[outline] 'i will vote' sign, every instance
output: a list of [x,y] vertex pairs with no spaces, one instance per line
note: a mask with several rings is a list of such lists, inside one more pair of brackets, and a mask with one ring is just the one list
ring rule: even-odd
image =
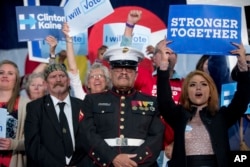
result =
[[236,49],[231,43],[232,42],[241,43],[241,7],[226,6],[206,5],[170,5],[168,24],[167,39],[174,42],[169,44],[169,47],[177,53],[190,54],[200,54],[223,55],[229,55],[231,50]]

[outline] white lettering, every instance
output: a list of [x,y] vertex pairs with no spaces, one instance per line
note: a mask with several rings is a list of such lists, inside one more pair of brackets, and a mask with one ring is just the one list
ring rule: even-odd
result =
[[41,29],[57,29],[61,30],[62,28],[62,24],[58,24],[50,22],[45,23],[47,22],[39,22],[38,24],[38,28]]
[[234,29],[238,28],[238,21],[236,20],[224,19],[214,18],[216,19],[210,18],[195,18],[197,19],[191,18],[172,18],[171,22],[171,26],[173,26],[178,27],[176,26],[182,27],[186,26],[187,27],[206,27],[213,28],[211,27],[220,28],[232,28],[230,29],[236,28]]
[[90,11],[91,9],[92,8],[93,8],[99,5],[102,0],[87,0],[83,1],[84,4],[83,5],[85,13],[86,12]]
[[43,14],[38,14],[37,16],[37,20],[40,21],[49,21],[60,22],[64,22],[65,21],[65,17],[63,16],[58,16],[54,14],[55,15],[49,15],[45,13]]
[[178,24],[177,20],[178,22],[178,18],[172,18],[171,22],[171,26],[177,26]]
[[239,155],[236,155],[234,161],[235,162],[241,162]]
[[182,37],[193,37],[204,38],[202,37],[211,38],[219,38],[232,39],[236,39],[238,38],[238,34],[236,30],[224,29],[208,29],[196,28],[198,29],[192,28],[187,28],[189,29],[181,28],[171,28],[170,30],[172,38],[177,36]]
[[247,160],[247,156],[245,155],[236,155],[234,161],[235,162],[244,162],[242,161]]

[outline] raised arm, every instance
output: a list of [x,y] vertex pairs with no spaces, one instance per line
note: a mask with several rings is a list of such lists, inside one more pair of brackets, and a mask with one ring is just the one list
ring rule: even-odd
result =
[[163,41],[159,43],[158,47],[161,51],[161,61],[160,66],[157,72],[157,97],[159,110],[164,119],[170,124],[173,125],[174,123],[174,119],[172,119],[172,113],[176,113],[174,111],[174,108],[176,105],[172,97],[172,91],[170,86],[169,77],[170,76],[168,68],[169,68],[169,55],[173,53],[173,51],[169,48],[166,46],[172,41],[163,40]]
[[[55,63],[55,57],[56,59],[55,50],[58,42],[57,40],[54,36],[50,35],[48,35],[45,39],[45,40],[49,46],[49,50],[50,56],[49,63]],[[38,73],[43,72],[47,65],[47,63],[40,63],[33,71],[33,73]]]
[[79,71],[77,67],[75,56],[74,52],[73,43],[72,37],[69,36],[69,31],[70,31],[69,27],[67,23],[64,23],[63,26],[62,30],[65,35],[66,41],[66,52],[68,63],[68,72],[70,79],[70,84],[72,93],[73,91],[73,96],[78,98],[80,99],[84,99],[86,94],[83,89],[82,87],[82,83],[80,79],[80,76]]
[[53,36],[50,35],[46,37],[46,42],[48,43],[50,50],[49,48],[50,52],[50,58],[49,63],[51,64],[55,63],[55,57],[56,59],[55,50],[58,43],[57,39]]
[[66,49],[68,64],[68,71],[69,71],[73,74],[77,74],[78,72],[78,70],[75,58],[74,50],[73,45],[73,41],[72,37],[69,36],[69,32],[70,30],[69,25],[65,22],[63,25],[63,26],[62,30],[65,36],[66,40]]
[[122,39],[121,46],[131,46],[132,42],[132,38],[133,32],[134,27],[141,18],[142,11],[138,10],[132,10],[128,13],[128,17],[126,23],[124,34]]
[[239,69],[239,71],[248,71],[248,67],[246,55],[245,50],[243,44],[232,43],[232,45],[236,46],[238,48],[236,49],[231,51],[231,54],[237,55],[237,60],[238,58],[237,65]]
[[227,119],[228,127],[229,127],[237,121],[247,109],[248,105],[250,101],[250,86],[249,88],[250,82],[250,71],[248,71],[248,66],[246,60],[246,56],[244,46],[241,44],[233,43],[231,44],[237,47],[237,49],[231,51],[231,55],[232,54],[236,55],[238,59],[237,64],[237,66],[238,70],[236,75],[235,73],[235,78],[234,78],[237,82],[237,90],[235,93],[233,98],[228,106],[225,111],[225,115]]

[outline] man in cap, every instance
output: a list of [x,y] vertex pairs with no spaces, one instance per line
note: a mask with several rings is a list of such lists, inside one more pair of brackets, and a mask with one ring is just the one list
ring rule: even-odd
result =
[[112,89],[106,92],[95,94],[90,94],[85,97],[84,102],[85,123],[83,125],[84,136],[82,140],[85,148],[88,152],[87,163],[85,165],[89,167],[94,166],[134,167],[138,166],[143,167],[152,167],[157,166],[156,160],[160,152],[162,146],[164,127],[160,119],[155,97],[143,94],[134,89],[134,84],[137,74],[137,67],[138,63],[143,57],[143,53],[134,49],[126,47],[119,47],[121,48],[109,49],[104,53],[104,59],[108,60],[110,64],[110,72],[113,86]]
[[69,96],[69,78],[65,68],[62,64],[50,64],[45,70],[44,74],[49,94],[27,104],[27,114],[24,131],[25,137],[25,145],[28,161],[28,166],[35,167],[53,167],[76,166],[80,166],[81,160],[86,155],[84,151],[79,149],[81,144],[77,138],[80,138],[79,127],[84,117],[81,100]]

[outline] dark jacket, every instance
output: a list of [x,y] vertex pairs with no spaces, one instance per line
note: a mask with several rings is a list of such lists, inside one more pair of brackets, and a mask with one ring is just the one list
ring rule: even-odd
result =
[[[85,97],[84,102],[85,123],[83,125],[85,134],[83,141],[87,150],[89,155],[86,166],[113,166],[112,161],[117,155],[122,153],[137,154],[137,155],[133,160],[141,167],[157,167],[156,160],[162,148],[164,127],[159,117],[159,111],[158,113],[156,98],[152,96],[150,96],[140,93],[133,89],[125,93],[123,93],[113,89],[104,93],[94,94],[90,94]],[[144,143],[139,146],[110,146],[103,140],[111,138],[128,138],[145,140]]]
[[[212,144],[213,150],[216,156],[218,163],[218,167],[228,167],[229,155],[228,128],[237,121],[246,110],[248,104],[250,100],[250,76],[249,72],[242,72],[238,74],[239,79],[238,81],[237,90],[230,104],[226,107],[221,107],[217,113],[213,116],[208,112],[207,108],[203,108],[200,114],[201,119],[209,133]],[[158,80],[157,84],[158,90],[157,95],[159,110],[164,118],[172,127],[175,133],[174,140],[174,146],[172,155],[172,159],[168,163],[169,167],[186,167],[185,142],[185,129],[188,121],[191,117],[193,111],[188,111],[184,109],[181,105],[177,105],[173,102],[172,98],[171,91],[168,80],[169,76],[168,71],[164,71],[158,70]],[[194,107],[193,110],[197,110]]]
[[[27,155],[28,161],[28,166],[33,167],[64,167],[66,166],[63,141],[59,123],[53,103],[51,97],[48,95],[33,101],[27,104],[27,114],[26,118],[24,131],[25,137],[25,147]],[[73,124],[75,140],[75,152],[74,152],[71,160],[70,165],[83,166],[80,165],[83,158],[86,154],[82,149],[81,145],[83,145],[79,139],[81,139],[80,134],[80,125],[83,121],[79,120],[80,111],[83,111],[82,106],[82,101],[76,98],[70,97],[71,104],[72,108],[72,119]]]

